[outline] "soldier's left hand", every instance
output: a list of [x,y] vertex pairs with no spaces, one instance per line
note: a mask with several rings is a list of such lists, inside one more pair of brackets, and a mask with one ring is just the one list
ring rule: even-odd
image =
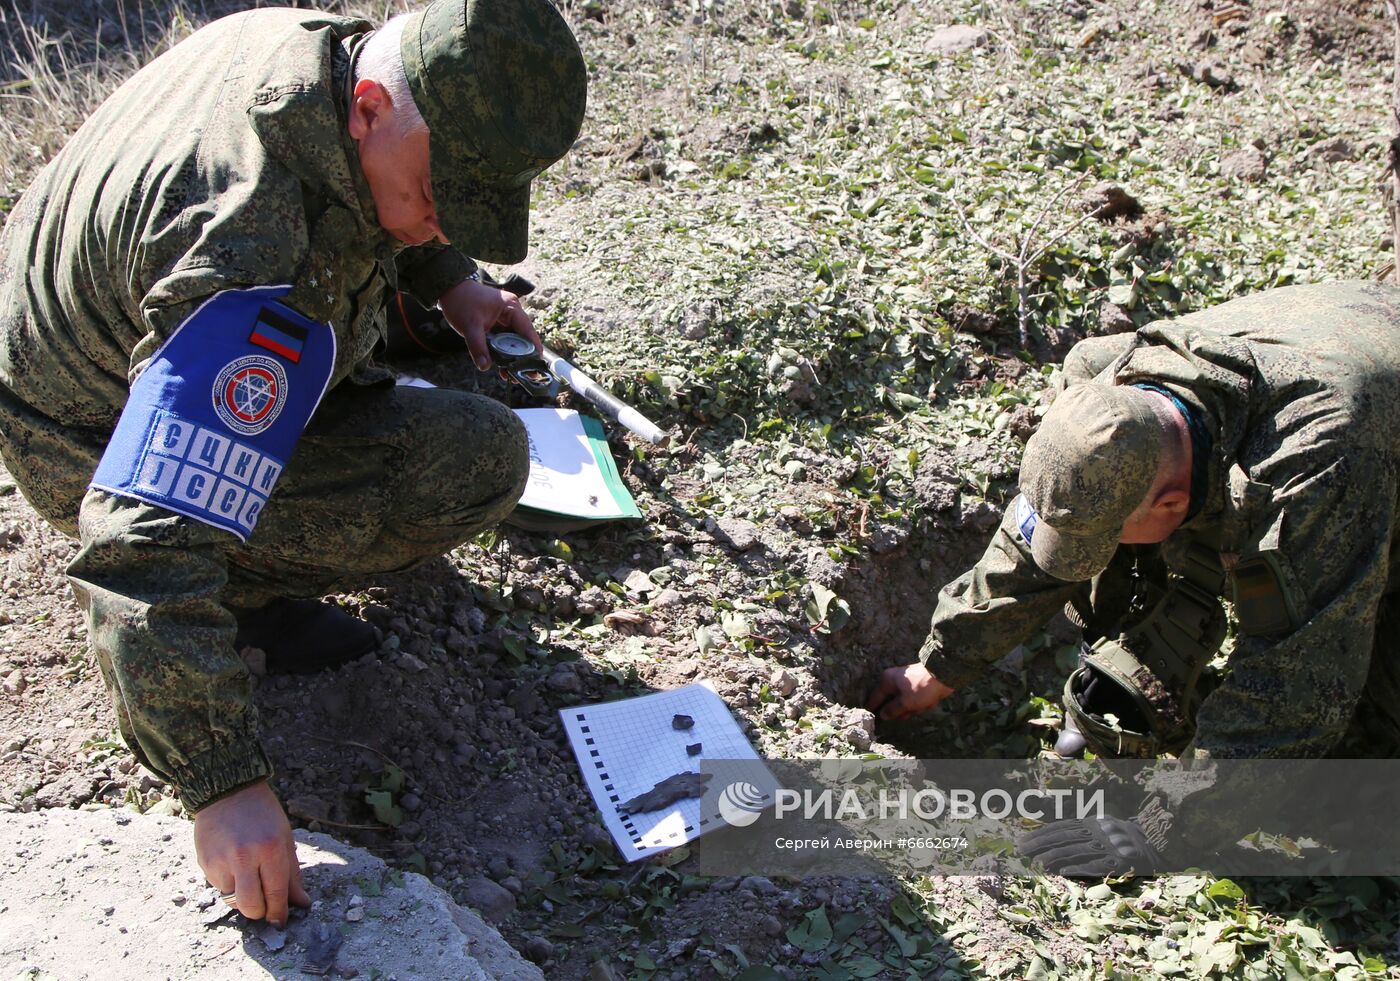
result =
[[438,305],[447,321],[464,339],[478,369],[486,372],[492,366],[487,344],[487,334],[497,326],[525,337],[534,344],[537,352],[541,351],[542,344],[529,315],[522,307],[516,294],[489,286],[475,280],[464,280],[440,296]]
[[933,709],[945,698],[953,693],[953,689],[942,683],[921,663],[892,667],[882,672],[879,682],[867,701],[867,709],[885,720],[898,720]]

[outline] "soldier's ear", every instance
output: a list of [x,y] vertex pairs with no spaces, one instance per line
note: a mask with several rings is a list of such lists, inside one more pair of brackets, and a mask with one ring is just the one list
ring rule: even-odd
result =
[[364,138],[392,112],[392,102],[387,91],[381,84],[370,79],[362,79],[355,84],[350,104],[348,126],[351,137],[357,141]]
[[1184,515],[1189,510],[1190,500],[1190,490],[1177,487],[1172,487],[1160,492],[1152,502],[1152,509],[1160,513],[1169,514],[1174,516],[1178,514]]

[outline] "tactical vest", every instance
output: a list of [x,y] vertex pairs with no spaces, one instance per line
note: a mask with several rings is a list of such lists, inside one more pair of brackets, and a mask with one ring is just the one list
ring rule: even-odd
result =
[[[1191,739],[1197,710],[1209,688],[1205,669],[1227,634],[1227,617],[1218,597],[1226,581],[1218,554],[1202,544],[1192,543],[1180,573],[1166,573],[1159,560],[1146,569],[1140,557],[1128,571],[1129,590],[1125,600],[1097,594],[1071,604],[1070,617],[1087,630],[1079,665],[1066,682],[1063,699],[1066,713],[1099,756],[1153,758],[1163,753],[1179,753]],[[1115,626],[1121,632],[1099,636]]]

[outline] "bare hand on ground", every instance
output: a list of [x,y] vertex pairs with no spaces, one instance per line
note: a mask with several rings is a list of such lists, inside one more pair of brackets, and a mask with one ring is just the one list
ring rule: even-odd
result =
[[954,690],[943,684],[919,662],[887,669],[882,673],[878,684],[867,702],[867,709],[878,714],[880,718],[887,720],[898,720],[933,709]]
[[439,301],[439,307],[450,325],[463,337],[478,369],[484,371],[489,370],[491,362],[485,335],[494,327],[499,326],[525,337],[534,344],[537,352],[541,350],[542,344],[530,317],[520,304],[518,295],[471,280],[465,280],[443,294]]
[[249,919],[265,919],[280,927],[287,925],[288,903],[307,908],[311,900],[303,885],[290,826],[278,800],[266,782],[258,782],[206,806],[196,814],[194,836],[197,859],[208,881],[222,893],[234,893],[238,910]]

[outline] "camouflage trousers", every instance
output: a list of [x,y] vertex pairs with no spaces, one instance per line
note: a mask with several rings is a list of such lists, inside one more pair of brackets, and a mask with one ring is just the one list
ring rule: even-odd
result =
[[[311,597],[355,586],[373,575],[403,570],[444,554],[507,516],[518,500],[528,473],[527,441],[520,420],[501,403],[478,395],[448,390],[343,383],[328,393],[304,433],[253,535],[243,544],[230,537],[227,553],[229,580],[222,599],[230,606],[257,607],[278,596]],[[32,506],[54,526],[75,538],[82,498],[104,448],[108,434],[62,426],[5,401],[0,389],[0,455]]]

